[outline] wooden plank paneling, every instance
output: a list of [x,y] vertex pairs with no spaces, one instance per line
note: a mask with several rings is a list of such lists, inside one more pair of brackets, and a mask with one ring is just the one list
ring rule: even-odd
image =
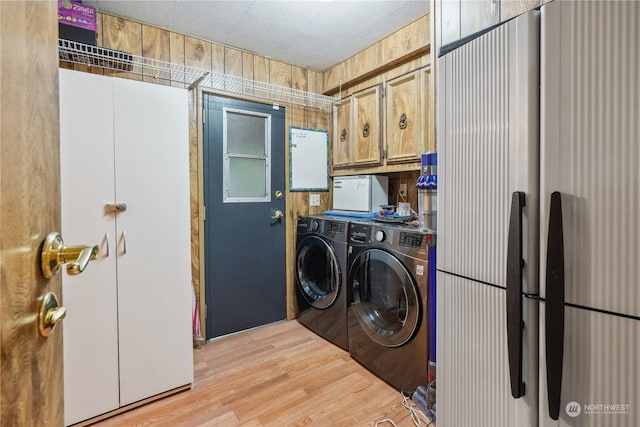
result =
[[[169,36],[170,49],[169,50],[169,60],[173,63],[179,65],[185,65],[185,38],[182,34],[171,32]],[[182,77],[180,73],[174,72],[172,76],[172,86],[181,88],[185,87],[184,83],[181,83]]]
[[306,91],[308,90],[308,70],[297,66],[292,66],[292,88],[299,90]]
[[270,81],[270,61],[268,58],[256,55],[254,57],[254,80],[262,82],[269,83]]
[[393,33],[387,37],[382,42],[382,62],[391,62],[398,58],[403,56],[407,53],[418,49],[429,44],[430,42],[429,22],[428,15],[424,16]]
[[[103,20],[103,29],[102,34],[104,47],[129,53],[140,56],[142,55],[142,24],[112,15],[105,14]],[[141,80],[141,76],[136,74],[117,71],[107,69],[104,74],[106,75],[137,80]]]
[[212,66],[211,71],[217,73],[223,74],[225,71],[225,46],[217,43],[212,43],[211,46]]
[[[170,35],[169,31],[147,25],[142,25],[142,56],[167,62],[170,62]],[[171,76],[166,73],[157,77],[143,76],[143,81],[166,85],[170,85],[170,78]],[[145,74],[150,74],[153,72],[145,72]]]
[[[347,64],[346,69],[347,73],[355,75],[362,75],[375,68],[384,60],[382,56],[384,52],[383,48],[385,44],[381,43],[376,43],[355,55],[354,57],[347,60]],[[348,66],[353,63],[353,68]]]
[[341,83],[344,89],[376,75],[381,74],[405,62],[429,53],[430,37],[430,14],[428,13],[423,16],[339,64],[323,72],[323,85],[324,93],[334,94],[338,92]]
[[185,54],[185,65],[187,66],[199,68],[210,71],[212,70],[212,47],[210,43],[200,39],[191,37],[185,36],[185,46],[184,50]]
[[243,69],[242,78],[250,80],[254,80],[254,55],[243,51],[242,64],[242,71]]
[[239,77],[243,77],[243,70],[242,51],[233,48],[225,47],[224,50],[224,74]]
[[283,63],[272,59],[270,62],[269,82],[272,84],[290,88],[292,84],[292,68],[291,64]]

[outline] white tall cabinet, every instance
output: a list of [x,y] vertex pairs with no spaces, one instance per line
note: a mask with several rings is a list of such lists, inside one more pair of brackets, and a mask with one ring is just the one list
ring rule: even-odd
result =
[[[99,244],[99,255],[80,276],[70,276],[64,273],[62,302],[68,311],[64,324],[64,381],[65,425],[76,423],[193,382],[193,358],[192,354],[188,130],[188,101],[187,90],[60,69],[60,88],[62,219],[62,236],[68,244]],[[109,205],[125,204],[127,209],[110,211]]]

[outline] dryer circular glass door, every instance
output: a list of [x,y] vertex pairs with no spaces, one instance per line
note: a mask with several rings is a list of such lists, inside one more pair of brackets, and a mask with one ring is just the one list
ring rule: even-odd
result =
[[387,252],[377,249],[369,249],[362,252],[351,265],[349,281],[353,295],[353,302],[351,306],[362,329],[374,342],[387,347],[399,347],[411,339],[418,328],[421,315],[419,303],[420,299],[415,282],[411,274],[399,259]]
[[332,305],[338,296],[340,284],[340,268],[333,248],[324,240],[317,236],[308,236],[298,243],[296,260],[296,268],[297,284],[306,300],[314,307],[320,309],[325,309]]

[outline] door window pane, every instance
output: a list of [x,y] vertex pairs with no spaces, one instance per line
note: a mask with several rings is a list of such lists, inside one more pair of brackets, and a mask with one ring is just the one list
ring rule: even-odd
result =
[[246,154],[260,156],[265,156],[265,141],[266,121],[264,117],[233,112],[229,112],[227,116],[227,154]]
[[232,156],[229,160],[229,178],[228,197],[266,197],[266,163],[264,159],[238,158]]
[[223,185],[224,203],[270,202],[271,176],[270,166],[271,132],[271,115],[262,113],[226,108],[223,111],[223,152],[224,158]]

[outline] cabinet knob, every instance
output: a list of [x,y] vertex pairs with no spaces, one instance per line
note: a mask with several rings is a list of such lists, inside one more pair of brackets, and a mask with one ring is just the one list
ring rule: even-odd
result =
[[370,132],[370,127],[369,123],[365,123],[362,134],[363,134],[363,137],[368,137]]
[[340,139],[342,143],[343,142],[345,141],[347,136],[347,132],[346,129],[343,129],[340,135]]

